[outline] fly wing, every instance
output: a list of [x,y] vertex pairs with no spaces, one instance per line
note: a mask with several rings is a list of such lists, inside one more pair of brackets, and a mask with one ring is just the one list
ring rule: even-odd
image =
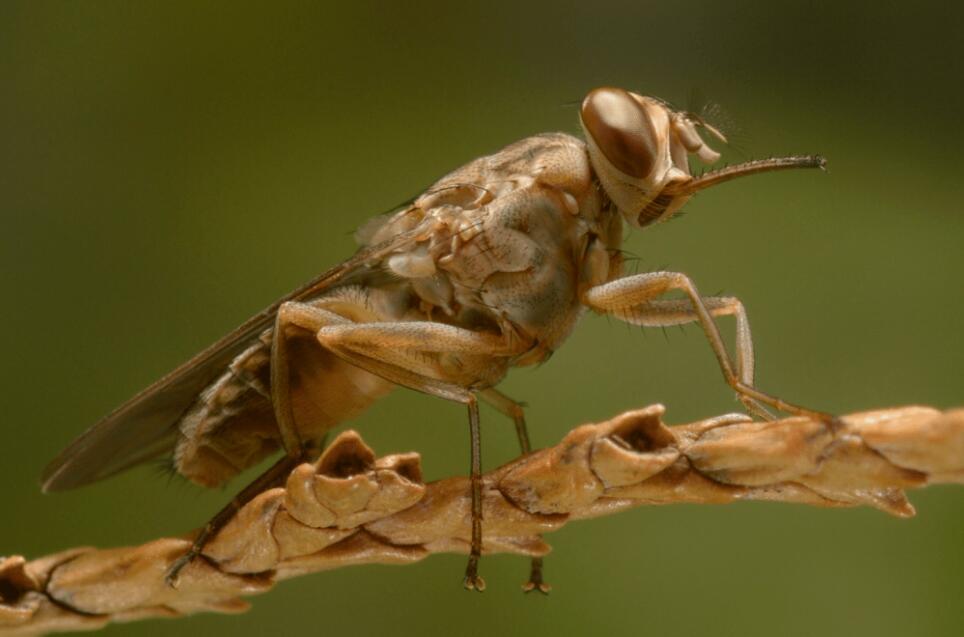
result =
[[46,466],[40,478],[44,492],[70,489],[100,480],[170,451],[176,442],[177,424],[184,412],[191,407],[200,392],[219,376],[233,359],[266,329],[272,326],[279,306],[287,301],[308,299],[317,295],[367,263],[411,243],[416,232],[410,230],[380,244],[364,248],[351,258],[286,296],[251,318],[239,327],[142,391],[84,432]]

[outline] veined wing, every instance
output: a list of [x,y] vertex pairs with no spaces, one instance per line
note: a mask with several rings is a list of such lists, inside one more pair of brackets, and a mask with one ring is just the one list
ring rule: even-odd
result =
[[276,302],[139,393],[84,432],[46,466],[42,474],[42,487],[45,492],[70,489],[106,478],[126,469],[170,451],[176,442],[177,422],[192,405],[200,392],[219,376],[233,359],[266,329],[272,326],[278,308],[285,302],[312,298],[343,279],[357,269],[411,243],[420,231],[417,227],[381,243],[361,249],[353,257],[324,273]]

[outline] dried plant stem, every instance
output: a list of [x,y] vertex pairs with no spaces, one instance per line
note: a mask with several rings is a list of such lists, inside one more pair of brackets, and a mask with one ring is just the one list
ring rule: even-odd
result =
[[[573,520],[606,515],[643,504],[718,503],[752,499],[792,502],[820,506],[868,505],[904,518],[915,514],[902,490],[942,482],[964,483],[964,410],[941,412],[927,407],[905,407],[845,416],[845,428],[833,436],[822,423],[798,417],[763,423],[729,415],[671,428],[662,424],[663,407],[656,405],[572,430],[559,444],[518,459],[483,476],[484,551],[540,556],[550,551],[540,536]],[[317,462],[296,467],[283,488],[271,489],[254,498],[182,573],[176,590],[164,584],[165,570],[191,545],[188,538],[162,538],[137,547],[108,549],[76,548],[28,562],[18,556],[0,559],[0,635],[26,635],[53,631],[97,629],[109,622],[210,611],[241,612],[249,606],[241,597],[269,590],[277,581],[313,572],[364,563],[406,564],[439,552],[468,553],[471,532],[469,479],[454,478],[423,484],[417,453],[376,457],[354,431],[341,434]]]

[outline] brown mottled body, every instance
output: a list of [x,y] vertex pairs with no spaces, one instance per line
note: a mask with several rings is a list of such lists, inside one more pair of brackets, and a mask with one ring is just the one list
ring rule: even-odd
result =
[[[653,272],[624,277],[620,250],[624,223],[640,228],[670,218],[697,191],[740,175],[786,168],[824,166],[820,157],[792,157],[746,163],[692,177],[689,158],[712,164],[720,158],[700,137],[699,128],[723,142],[722,134],[695,115],[674,110],[664,102],[619,89],[603,88],[590,92],[580,110],[586,141],[561,133],[535,135],[469,163],[439,180],[407,207],[368,222],[357,234],[362,246],[354,256],[273,305],[117,409],[77,439],[44,471],[44,490],[69,488],[96,481],[151,458],[172,453],[176,471],[204,487],[219,485],[281,448],[287,456],[243,491],[239,499],[251,498],[316,449],[328,430],[354,418],[397,385],[464,404],[468,408],[472,454],[472,537],[465,587],[480,590],[485,586],[476,569],[482,546],[479,397],[514,419],[523,453],[530,451],[521,405],[494,389],[511,367],[540,363],[562,344],[587,308],[637,325],[662,326],[696,322],[702,327],[726,380],[750,412],[768,418],[765,406],[821,418],[834,426],[834,419],[765,394],[753,386],[753,344],[742,303],[733,297],[702,297],[685,273]],[[210,522],[189,553],[171,568],[170,581],[234,513],[236,500]],[[736,359],[727,352],[713,317],[730,314],[736,318]],[[533,565],[530,587],[546,592],[538,560]],[[682,299],[659,298],[672,291],[684,294]]]
[[[360,232],[365,243],[377,244],[414,228],[419,240],[369,263],[355,275],[307,303],[340,314],[355,322],[431,321],[499,334],[511,348],[503,355],[478,354],[438,355],[430,362],[438,377],[480,390],[500,382],[510,366],[542,362],[568,336],[584,309],[579,300],[581,292],[620,273],[621,220],[606,205],[593,181],[584,142],[564,134],[548,134],[525,139],[492,156],[477,159],[440,180],[406,209],[376,220]],[[179,422],[174,464],[180,473],[204,486],[216,486],[277,450],[281,442],[270,399],[270,331],[266,331],[209,386]],[[291,393],[295,420],[303,440],[319,439],[330,429],[357,416],[394,385],[341,359],[317,344],[312,333],[291,333]]]

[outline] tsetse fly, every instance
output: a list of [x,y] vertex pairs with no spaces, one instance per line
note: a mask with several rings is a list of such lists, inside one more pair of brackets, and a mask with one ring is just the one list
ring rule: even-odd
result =
[[[45,492],[75,488],[159,457],[172,457],[175,471],[205,487],[216,487],[280,449],[285,455],[209,522],[188,553],[171,565],[167,582],[175,585],[178,571],[197,555],[244,501],[282,480],[296,465],[318,455],[327,431],[354,418],[397,385],[467,405],[471,445],[471,540],[464,584],[467,589],[484,589],[477,566],[482,548],[479,398],[514,420],[522,453],[530,449],[521,405],[495,388],[511,367],[539,364],[563,343],[587,309],[644,327],[699,323],[726,379],[748,412],[769,419],[768,408],[819,418],[834,427],[834,417],[783,401],[754,387],[752,339],[744,307],[736,297],[702,296],[686,273],[663,271],[625,275],[621,247],[625,225],[641,228],[670,219],[696,192],[740,176],[791,168],[824,168],[820,156],[793,156],[753,161],[692,175],[690,157],[711,165],[721,157],[703,138],[727,141],[720,132],[697,115],[677,110],[663,101],[618,88],[593,89],[581,104],[580,117],[586,141],[564,133],[537,134],[466,164],[440,179],[408,206],[372,220],[357,233],[362,246],[355,255],[269,307],[137,395],[85,432],[47,466],[42,478]],[[735,357],[731,359],[713,318],[726,314],[736,318]],[[526,589],[548,591],[537,558]]]

